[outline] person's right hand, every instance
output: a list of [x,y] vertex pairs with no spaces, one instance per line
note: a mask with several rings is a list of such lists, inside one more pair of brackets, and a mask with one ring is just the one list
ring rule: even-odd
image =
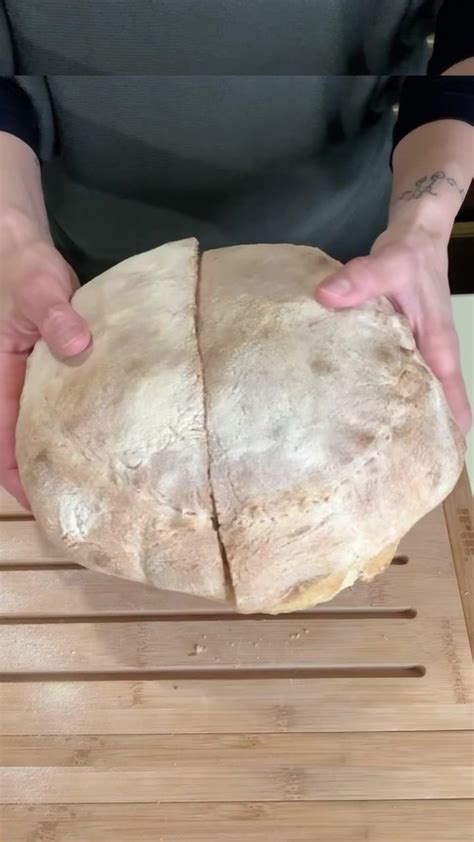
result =
[[75,273],[46,236],[22,220],[9,220],[3,224],[0,218],[0,483],[23,505],[29,508],[28,501],[20,482],[15,454],[15,431],[28,356],[37,340],[42,337],[56,356],[63,359],[73,357],[83,352],[91,343],[91,334],[86,322],[70,305],[70,299],[79,284]]

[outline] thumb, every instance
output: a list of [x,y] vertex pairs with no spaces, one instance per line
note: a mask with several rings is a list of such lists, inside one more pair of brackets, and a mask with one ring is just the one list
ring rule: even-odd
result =
[[316,300],[324,306],[337,309],[356,306],[372,298],[387,294],[389,284],[384,279],[384,274],[376,258],[370,257],[358,257],[348,262],[337,272],[322,282],[317,288],[315,294]]
[[72,287],[69,283],[67,289],[55,276],[39,279],[36,285],[36,294],[34,300],[30,302],[30,315],[40,334],[55,355],[65,358],[76,356],[85,350],[91,342],[91,334],[86,322],[72,307],[69,298],[72,292]]
[[91,333],[85,321],[72,307],[68,301],[53,304],[47,308],[38,326],[41,335],[55,354],[61,357],[73,357],[84,351],[89,345],[91,341]]

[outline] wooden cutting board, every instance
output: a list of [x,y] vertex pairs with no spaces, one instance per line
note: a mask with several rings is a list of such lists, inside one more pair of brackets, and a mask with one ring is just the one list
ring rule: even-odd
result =
[[40,535],[34,522],[4,492],[0,496],[0,757],[3,765],[0,784],[1,842],[251,842],[442,842],[473,842],[473,750],[472,665],[468,639],[472,629],[472,570],[474,554],[471,495],[466,472],[448,501],[413,529],[388,571],[370,584],[359,584],[331,603],[301,614],[273,618],[239,616],[218,604],[163,592],[87,571],[64,560]]

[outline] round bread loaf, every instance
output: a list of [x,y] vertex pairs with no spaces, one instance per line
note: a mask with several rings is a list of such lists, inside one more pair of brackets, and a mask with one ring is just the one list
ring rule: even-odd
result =
[[29,361],[17,430],[17,457],[20,475],[39,525],[70,558],[93,568],[163,588],[234,601],[238,611],[291,612],[329,599],[359,578],[369,579],[388,565],[401,538],[417,520],[443,500],[455,483],[463,466],[464,440],[450,416],[440,385],[421,358],[405,318],[382,298],[355,309],[328,312],[314,300],[314,287],[340,265],[316,248],[289,245],[250,245],[205,252],[199,264],[197,241],[184,239],[131,258],[101,275],[74,294],[73,307],[87,319],[95,338],[92,352],[78,367],[55,359],[43,341],[38,342]]

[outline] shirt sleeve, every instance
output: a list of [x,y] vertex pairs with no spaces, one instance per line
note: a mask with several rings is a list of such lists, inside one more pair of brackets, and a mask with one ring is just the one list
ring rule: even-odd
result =
[[8,77],[0,77],[0,130],[12,134],[27,143],[37,155],[39,155],[40,135],[36,112],[29,97],[15,79]]
[[474,3],[470,0],[444,0],[438,13],[436,20],[435,35],[432,55],[428,65],[428,74],[440,74],[456,63],[474,56]]
[[444,0],[437,18],[433,53],[428,66],[428,75],[406,77],[401,88],[398,117],[393,133],[392,155],[395,148],[402,138],[417,127],[430,122],[443,119],[453,119],[460,120],[474,126],[474,76],[443,76],[439,75],[452,65],[469,57],[474,57],[474,3],[470,0]]

